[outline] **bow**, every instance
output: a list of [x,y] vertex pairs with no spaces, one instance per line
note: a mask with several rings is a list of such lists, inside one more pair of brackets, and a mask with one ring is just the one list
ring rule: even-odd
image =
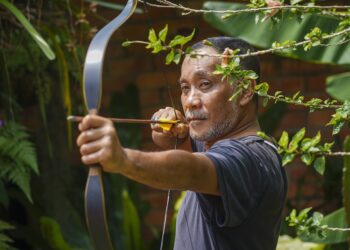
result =
[[[102,92],[102,74],[104,54],[111,36],[132,14],[135,10],[137,4],[137,0],[128,0],[127,4],[119,15],[100,30],[94,37],[89,46],[86,57],[84,67],[84,96],[85,104],[89,114],[97,114],[99,109]],[[89,171],[85,189],[85,213],[89,232],[96,250],[113,250],[107,222],[104,196],[104,190],[101,167],[98,165],[89,166]]]

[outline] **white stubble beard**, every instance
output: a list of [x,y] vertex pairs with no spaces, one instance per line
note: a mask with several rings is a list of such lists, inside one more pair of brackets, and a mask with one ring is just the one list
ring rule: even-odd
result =
[[238,118],[238,104],[234,101],[232,104],[233,112],[231,115],[222,121],[214,121],[214,122],[211,128],[205,133],[201,135],[194,134],[192,130],[190,128],[190,134],[191,138],[192,138],[199,141],[209,142],[219,138],[230,132],[236,125]]

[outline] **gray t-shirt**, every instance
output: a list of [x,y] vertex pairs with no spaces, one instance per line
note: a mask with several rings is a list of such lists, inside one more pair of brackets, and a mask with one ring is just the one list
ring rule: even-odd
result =
[[203,144],[194,140],[192,145],[195,152],[202,152],[215,164],[221,197],[188,191],[178,214],[174,250],[210,250],[214,249],[223,250],[272,250],[276,248],[283,208],[287,191],[287,180],[285,170],[282,168],[280,158],[273,144],[255,136],[250,136],[237,139],[228,139],[217,142],[208,150],[204,152]]

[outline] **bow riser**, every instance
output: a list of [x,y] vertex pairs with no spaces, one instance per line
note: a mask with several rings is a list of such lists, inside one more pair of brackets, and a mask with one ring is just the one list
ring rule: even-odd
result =
[[[84,73],[83,77],[84,81],[84,101],[89,114],[97,114],[99,109],[101,96],[102,96],[102,82],[103,62],[106,49],[109,41],[114,32],[131,16],[135,9],[137,4],[137,0],[129,0],[120,14],[97,33],[90,44],[87,53],[84,66]],[[94,166],[89,166],[89,172],[85,190],[85,205],[86,219],[90,235],[95,249],[98,250],[113,250],[109,233],[105,206],[104,191],[101,166],[97,165]]]

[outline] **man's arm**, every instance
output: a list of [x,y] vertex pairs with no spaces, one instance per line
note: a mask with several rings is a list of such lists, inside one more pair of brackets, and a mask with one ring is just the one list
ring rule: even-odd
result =
[[171,134],[166,134],[163,132],[159,132],[153,129],[152,134],[152,139],[154,143],[163,149],[168,150],[174,149],[176,146],[176,149],[180,149],[185,150],[189,152],[193,152],[191,145],[190,137],[188,135],[184,138],[180,138],[175,136]]
[[192,153],[181,150],[171,150],[159,152],[144,152],[136,150],[125,149],[127,160],[125,165],[120,169],[120,173],[131,179],[150,186],[161,189],[191,190],[196,192],[219,195],[217,180],[216,170],[214,165],[211,160],[202,154],[198,153]]
[[211,160],[202,154],[196,153],[192,153],[181,150],[171,150],[151,153],[122,148],[112,122],[105,118],[93,115],[87,115],[79,125],[80,134],[77,139],[77,144],[80,148],[82,162],[87,165],[100,164],[105,172],[119,173],[139,182],[156,188],[167,189],[190,190],[210,194],[219,194],[215,167]]

